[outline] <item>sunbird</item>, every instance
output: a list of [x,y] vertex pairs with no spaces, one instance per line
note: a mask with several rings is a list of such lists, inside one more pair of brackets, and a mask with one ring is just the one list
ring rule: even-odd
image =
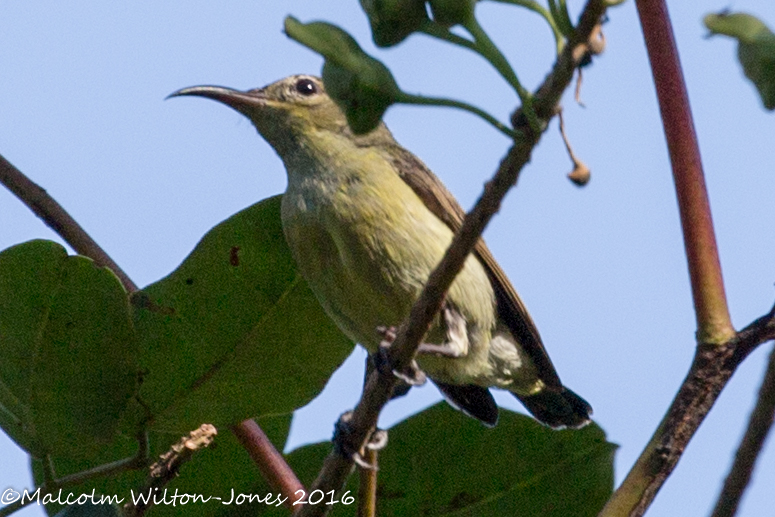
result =
[[[447,188],[419,159],[398,144],[383,123],[367,134],[355,134],[349,127],[344,113],[326,92],[322,80],[311,75],[294,75],[266,86],[244,92],[217,86],[196,86],[175,91],[171,96],[200,96],[218,101],[247,116],[283,161],[289,181],[281,203],[282,229],[298,268],[327,314],[348,338],[375,354],[383,338],[376,329],[400,325],[461,225],[465,213]],[[488,388],[501,388],[515,395],[537,420],[553,428],[579,428],[590,422],[591,405],[561,383],[534,324],[519,296],[481,238],[446,295],[443,307],[418,350],[416,362],[453,406],[491,427],[497,423],[498,408]]]

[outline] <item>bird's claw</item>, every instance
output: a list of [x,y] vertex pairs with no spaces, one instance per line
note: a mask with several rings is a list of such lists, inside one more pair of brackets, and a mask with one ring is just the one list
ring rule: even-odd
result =
[[[350,423],[352,416],[352,410],[342,414],[336,424],[333,439],[332,438],[336,452],[346,458],[351,458],[355,464],[364,469],[371,470],[376,470],[378,466],[370,464],[366,461],[357,449],[358,445],[353,443],[352,438],[352,429]],[[387,444],[387,431],[380,429],[375,429],[372,433],[364,447],[370,450],[382,450]]]
[[374,355],[374,362],[375,366],[380,373],[385,374],[391,373],[410,386],[421,386],[427,381],[427,377],[414,360],[403,370],[394,369],[389,353],[389,349],[392,345],[397,335],[395,327],[377,327],[377,332],[381,334],[383,338],[376,353]]

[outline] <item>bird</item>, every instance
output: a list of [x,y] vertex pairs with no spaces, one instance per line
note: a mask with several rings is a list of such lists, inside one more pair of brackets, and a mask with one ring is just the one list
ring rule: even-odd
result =
[[[169,97],[198,96],[218,101],[247,117],[284,162],[288,181],[281,203],[282,228],[296,265],[328,316],[348,338],[374,353],[378,351],[383,338],[378,330],[401,325],[466,215],[451,193],[420,159],[399,145],[383,122],[366,134],[353,133],[340,106],[327,94],[323,81],[314,75],[292,75],[261,88],[244,91],[218,86],[193,86],[176,91]],[[538,421],[554,429],[580,428],[589,423],[592,409],[587,401],[562,384],[525,305],[481,238],[447,293],[442,307],[417,351],[416,365],[431,379],[451,405],[488,426],[497,424],[499,410],[489,388],[503,389],[514,395]]]

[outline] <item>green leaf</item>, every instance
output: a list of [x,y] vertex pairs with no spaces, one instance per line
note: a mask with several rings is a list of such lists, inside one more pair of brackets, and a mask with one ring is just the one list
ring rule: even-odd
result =
[[200,242],[176,271],[133,296],[136,326],[141,342],[140,364],[143,372],[141,398],[150,412],[152,429],[184,433],[205,423],[221,426],[238,422],[254,415],[284,414],[304,405],[317,395],[333,372],[352,350],[353,345],[327,317],[304,281],[297,273],[283,234],[280,219],[280,195],[253,205],[213,228]]
[[[189,461],[180,469],[180,475],[165,486],[168,494],[167,503],[155,505],[146,515],[157,517],[187,517],[193,515],[204,517],[221,515],[224,509],[235,509],[235,505],[224,505],[221,501],[229,501],[232,489],[237,494],[249,492],[253,486],[261,482],[261,473],[231,432],[223,428],[208,448],[197,451]],[[107,478],[103,477],[64,489],[62,499],[72,492],[72,499],[82,494],[96,493],[95,500],[101,496],[118,498],[111,500],[122,506],[132,500],[145,485],[148,477],[148,469],[124,472]],[[107,463],[132,455],[137,447],[134,440],[123,439],[115,441],[101,451],[99,457],[91,461],[79,461],[67,458],[53,458],[53,464],[58,475],[65,476],[93,468],[101,463]],[[281,450],[290,429],[291,414],[256,418],[262,429],[277,448]],[[181,438],[181,434],[150,432],[151,459],[155,460]],[[206,498],[211,498],[209,502],[181,504],[171,505],[171,496],[176,493],[181,494],[200,494]],[[32,461],[34,480],[39,486],[43,481],[42,461]],[[51,504],[45,507],[50,516],[63,509],[60,505]],[[156,495],[161,501],[163,489]]]
[[323,22],[313,22],[304,24],[290,16],[285,19],[285,32],[293,39],[325,57],[322,75],[327,92],[342,108],[353,131],[358,134],[369,132],[377,126],[388,107],[395,102],[401,93],[389,69],[379,61],[365,53],[351,36],[337,26]]
[[[591,517],[597,515],[613,490],[613,457],[616,446],[606,441],[604,432],[594,423],[580,430],[554,431],[539,424],[529,417],[501,409],[500,420],[496,428],[488,429],[444,403],[440,403],[391,428],[387,448],[379,452],[379,465],[377,514],[382,517],[416,515],[459,515],[490,517],[494,515],[521,515],[535,517]],[[331,448],[331,443],[320,443],[298,449],[289,455],[288,461],[305,486],[309,486]],[[355,515],[357,504],[347,505],[340,503],[333,505],[333,516]],[[357,476],[352,475],[345,489],[357,496]],[[280,511],[267,509],[262,515],[282,515]],[[256,487],[253,491],[265,491],[267,487]],[[331,499],[326,493],[325,502]]]
[[769,110],[775,110],[775,34],[762,22],[754,16],[744,13],[736,13],[723,12],[708,15],[704,18],[704,22],[711,34],[720,34],[729,36],[738,40],[738,57],[745,74],[754,84],[758,90],[764,106]]
[[122,517],[123,515],[120,509],[114,505],[106,504],[98,505],[85,504],[79,505],[68,506],[58,513],[57,513],[55,517]]
[[91,260],[78,256],[68,257],[63,247],[53,242],[37,240],[12,247],[0,253],[0,350],[3,360],[0,365],[0,422],[11,437],[32,454],[40,456],[46,453],[80,456],[94,454],[102,444],[114,437],[127,402],[136,389],[137,368],[136,363],[137,344],[131,324],[127,295],[116,276],[109,269],[96,267]]
[[376,45],[380,47],[388,47],[398,44],[411,34],[419,30],[428,20],[427,13],[424,0],[360,0],[360,4],[367,15],[371,26],[373,39]]

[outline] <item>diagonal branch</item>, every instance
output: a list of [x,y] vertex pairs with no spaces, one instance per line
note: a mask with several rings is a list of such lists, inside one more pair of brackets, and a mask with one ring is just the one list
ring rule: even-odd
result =
[[663,420],[623,482],[597,517],[638,517],[643,515],[667,478],[672,472],[688,444],[723,389],[740,363],[758,346],[775,338],[775,307],[767,315],[760,317],[725,343],[718,345],[702,344],[698,346],[692,366]]
[[62,237],[78,254],[91,258],[97,265],[107,267],[115,273],[128,292],[132,292],[138,289],[136,285],[111,258],[68,213],[65,209],[42,188],[31,180],[4,158],[0,155],[0,181],[25,204],[54,231]]
[[232,432],[257,465],[262,475],[272,489],[279,491],[286,500],[286,505],[292,512],[294,501],[298,499],[298,491],[304,491],[304,487],[298,479],[279,451],[275,447],[257,423],[251,418],[231,427]]
[[733,464],[711,517],[734,517],[743,494],[750,481],[757,458],[760,453],[772,425],[775,414],[775,347],[770,354],[764,380],[761,386],[756,405],[751,415],[747,429],[736,454]]
[[[459,231],[438,266],[431,274],[423,290],[389,350],[391,364],[399,370],[410,363],[435,314],[439,311],[445,294],[490,220],[498,210],[505,195],[516,182],[520,172],[529,159],[541,135],[532,131],[519,110],[513,117],[515,127],[521,134],[507,154],[494,177],[486,184],[482,195],[472,210],[467,215]],[[533,106],[543,128],[554,115],[561,96],[570,83],[575,70],[592,51],[594,45],[589,41],[606,10],[605,0],[589,0],[585,6],[576,31],[533,99]],[[371,432],[375,428],[380,411],[388,400],[396,383],[396,377],[375,370],[368,378],[362,397],[352,414],[345,450],[361,450]],[[310,491],[321,490],[325,493],[341,490],[353,466],[353,459],[335,449],[328,456]],[[325,514],[330,508],[323,505],[305,505],[298,515],[308,516]]]

